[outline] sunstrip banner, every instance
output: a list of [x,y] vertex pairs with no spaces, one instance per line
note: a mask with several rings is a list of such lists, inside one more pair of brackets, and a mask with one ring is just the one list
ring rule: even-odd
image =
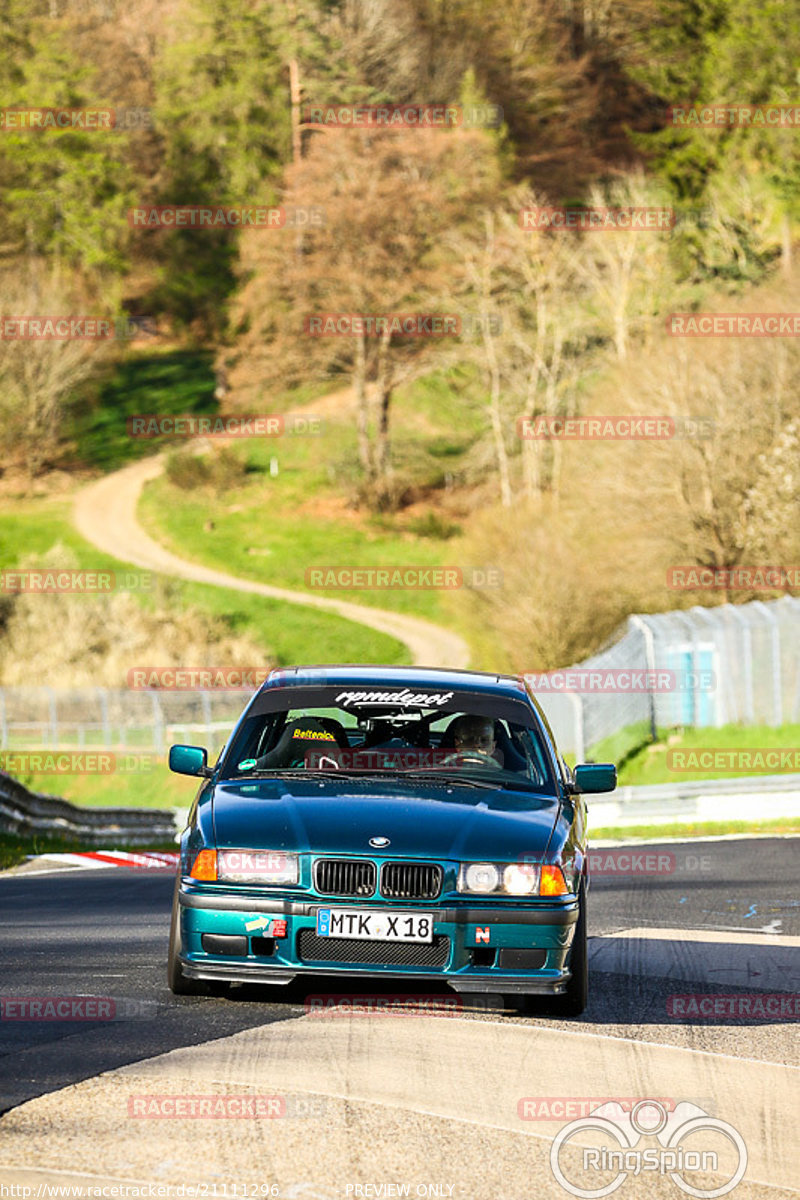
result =
[[359,691],[343,691],[336,696],[335,702],[347,707],[362,705],[414,707],[433,707],[445,705],[453,696],[454,692],[440,693],[415,693],[406,689],[397,692]]

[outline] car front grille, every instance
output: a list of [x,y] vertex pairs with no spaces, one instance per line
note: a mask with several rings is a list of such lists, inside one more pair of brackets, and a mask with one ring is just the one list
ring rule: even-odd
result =
[[407,862],[390,862],[383,866],[381,874],[381,893],[385,898],[406,900],[419,899],[425,900],[437,897],[441,891],[443,874],[441,867],[435,864]]
[[338,859],[318,859],[314,866],[314,883],[316,891],[321,895],[340,896],[370,896],[374,894],[376,885],[376,868],[372,862],[360,860]]
[[305,962],[336,962],[352,964],[421,967],[435,968],[446,966],[450,951],[450,938],[442,935],[435,936],[432,943],[383,942],[341,938],[320,938],[313,929],[306,928],[300,931],[298,939],[298,957]]

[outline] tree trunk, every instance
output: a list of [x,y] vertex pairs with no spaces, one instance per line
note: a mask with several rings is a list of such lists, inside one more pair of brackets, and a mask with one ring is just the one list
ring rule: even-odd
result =
[[375,478],[379,499],[388,499],[391,489],[390,432],[390,412],[393,389],[389,369],[389,350],[391,338],[391,332],[387,330],[382,334],[379,347],[375,397],[376,411]]
[[781,262],[782,272],[787,276],[791,274],[792,268],[792,233],[790,217],[788,213],[784,213],[782,220],[782,245]]
[[301,91],[298,63],[296,59],[290,59],[289,66],[292,142],[293,158],[294,165],[299,163],[302,157],[302,137],[300,117]]
[[511,507],[512,497],[507,450],[506,450],[500,404],[501,386],[499,369],[492,335],[485,334],[484,340],[487,347],[487,355],[490,365],[490,402],[489,409],[499,477],[502,507]]
[[369,424],[369,401],[366,380],[366,357],[365,336],[362,332],[356,339],[356,353],[353,378],[357,404],[357,438],[359,461],[367,483],[371,483],[374,472]]

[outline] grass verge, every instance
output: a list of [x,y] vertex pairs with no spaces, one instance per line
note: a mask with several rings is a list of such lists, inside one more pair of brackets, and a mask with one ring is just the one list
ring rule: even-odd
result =
[[[177,554],[246,578],[420,616],[457,628],[462,620],[450,602],[449,589],[425,587],[331,588],[309,573],[325,568],[460,567],[454,540],[463,530],[458,522],[439,510],[485,420],[479,406],[470,401],[464,408],[464,380],[433,376],[410,385],[397,400],[403,405],[403,434],[393,445],[396,475],[409,482],[406,491],[414,500],[397,513],[371,514],[350,504],[358,485],[355,421],[351,408],[325,413],[319,435],[252,438],[229,444],[225,452],[228,469],[233,455],[240,463],[239,473],[229,470],[227,479],[216,467],[213,454],[205,458],[205,484],[200,464],[186,464],[192,449],[176,449],[165,475],[146,486],[140,507],[141,522],[150,533]],[[281,397],[279,409],[291,408],[297,397]]]
[[783,835],[800,833],[800,817],[766,820],[757,822],[731,821],[664,824],[666,825],[640,825],[621,827],[604,827],[590,830],[590,839],[615,839],[624,840],[645,838],[651,840],[672,838],[683,839],[720,836],[728,834],[766,834]]
[[[752,776],[756,780],[758,774],[779,774],[787,771],[763,769],[751,758],[743,758],[741,764],[731,769],[703,766],[700,753],[708,750],[757,752],[761,750],[780,749],[794,752],[800,741],[800,724],[794,723],[780,726],[753,726],[729,725],[720,727],[688,728],[676,731],[660,731],[658,741],[645,745],[619,763],[619,785],[645,785]],[[686,764],[686,769],[675,769],[675,759]],[[676,752],[685,752],[682,761]],[[600,762],[600,755],[592,755]]]
[[[405,646],[394,638],[337,616],[281,601],[250,595],[231,590],[177,580],[173,583],[177,615],[182,606],[189,604],[225,619],[233,633],[248,634],[263,647],[265,659],[278,665],[336,661],[404,663],[410,660]],[[70,498],[48,499],[7,502],[0,524],[0,561],[7,567],[13,567],[30,554],[42,554],[58,543],[72,551],[80,568],[125,571],[126,564],[95,549],[76,532],[70,522]],[[138,595],[142,604],[148,604],[147,592]]]

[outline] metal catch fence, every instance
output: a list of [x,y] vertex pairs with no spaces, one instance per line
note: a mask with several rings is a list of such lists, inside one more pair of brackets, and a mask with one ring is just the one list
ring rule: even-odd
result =
[[529,677],[563,751],[581,760],[601,756],[617,760],[656,730],[680,727],[717,727],[729,724],[777,726],[800,721],[800,599],[788,596],[775,601],[688,609],[668,613],[631,616],[608,648],[567,671]]
[[[529,676],[564,753],[581,760],[601,755],[616,761],[655,730],[683,726],[718,726],[731,723],[777,725],[800,721],[800,600],[788,596],[779,600],[629,617],[616,639],[603,651],[565,671]],[[94,688],[68,689],[34,686],[0,688],[0,750],[102,748],[164,755],[173,741],[203,742],[212,754],[221,748],[251,689],[179,691]]]

